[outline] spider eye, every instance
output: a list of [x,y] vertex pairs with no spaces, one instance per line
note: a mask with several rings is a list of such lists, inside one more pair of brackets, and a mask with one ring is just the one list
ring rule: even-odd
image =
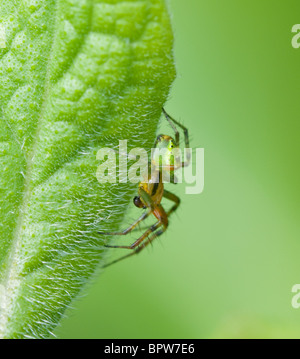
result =
[[139,208],[143,208],[143,205],[139,196],[135,196],[137,197],[134,197],[133,202],[135,206]]

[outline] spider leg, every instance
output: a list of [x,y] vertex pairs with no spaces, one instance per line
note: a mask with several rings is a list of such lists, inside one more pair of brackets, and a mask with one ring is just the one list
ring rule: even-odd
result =
[[[98,232],[99,234],[108,235],[125,235],[131,232],[133,232],[139,230],[143,230],[149,227],[135,228],[152,213],[149,211],[145,212],[142,216],[126,229],[120,232]],[[168,218],[176,209],[177,209],[180,204],[180,198],[171,192],[164,189],[163,197],[175,202],[175,204],[167,213]]]
[[186,156],[186,161],[182,162],[181,167],[186,167],[190,164],[191,156],[189,141],[188,129],[169,115],[164,109],[163,107],[162,109],[163,113],[165,117],[173,129],[175,133],[175,139],[178,146],[179,144],[179,139],[180,137],[179,132],[174,124],[175,124],[180,127],[183,131],[184,132],[185,148],[187,149]]
[[142,250],[148,245],[152,243],[152,241],[153,241],[161,235],[166,231],[166,227],[163,227],[158,231],[152,234],[152,235],[148,240],[143,243],[135,250],[135,254],[137,254]]
[[147,230],[138,238],[135,242],[128,246],[110,245],[105,245],[105,247],[112,248],[116,248],[131,249],[135,249],[140,244],[152,233],[159,228],[162,224],[160,221],[158,221]]
[[120,261],[133,255],[137,253],[135,252],[136,251],[132,252],[119,258],[108,263],[103,265],[102,268],[105,268]]
[[137,225],[148,217],[151,213],[151,211],[146,211],[148,212],[143,213],[136,221],[127,228],[124,230],[120,232],[98,232],[99,234],[108,235],[126,235],[132,231]]
[[166,229],[168,225],[168,216],[161,205],[155,205],[154,210],[153,208],[153,213],[158,220],[155,224],[154,224],[139,237],[135,242],[128,246],[110,245],[106,245],[106,247],[113,248],[134,249],[140,245],[151,233],[155,232],[158,228],[162,226]]
[[[154,232],[148,240],[144,242],[139,240],[134,243],[136,247],[139,243],[143,243],[141,245],[136,248],[133,252],[118,259],[112,262],[105,266],[115,263],[132,255],[137,254],[142,251],[145,247],[152,243],[154,240],[165,232],[167,228],[167,226],[163,226],[163,228],[162,228],[156,232]],[[172,193],[166,190],[164,190],[164,192],[163,196],[168,199],[176,203],[174,205],[166,214],[168,216],[176,210],[180,204],[180,200],[179,197]],[[151,227],[155,228],[154,230],[158,229],[162,224],[163,223],[157,222],[156,224]]]
[[152,236],[140,246],[138,247],[133,251],[132,252],[117,259],[102,266],[102,268],[104,268],[116,263],[122,260],[139,253],[140,252],[155,239],[161,235],[163,234],[166,229],[166,227],[163,227],[163,228],[156,232],[152,234]]
[[167,114],[167,113],[164,109],[163,107],[162,109],[163,113],[165,117],[174,131],[175,132],[175,136],[176,144],[179,145],[180,136],[179,132],[173,122],[177,123],[171,118],[171,116]]
[[[155,204],[152,199],[150,195],[144,190],[140,188],[140,195],[143,200],[146,204],[150,211],[144,213],[133,225],[128,228],[126,233],[124,233],[126,230],[120,233],[122,234],[126,234],[135,228],[137,224],[147,217],[151,212],[159,220],[153,225],[138,238],[135,242],[128,246],[106,245],[106,247],[113,248],[117,248],[134,249],[148,237],[148,235],[152,233],[162,225],[167,229],[168,223],[168,217],[162,206],[159,204]],[[118,234],[118,232],[114,232]]]
[[174,202],[175,203],[167,213],[167,216],[169,216],[177,209],[180,204],[180,198],[174,194],[164,189],[163,197],[168,199]]
[[[163,197],[172,201],[175,202],[175,203],[167,213],[166,213],[168,217],[174,212],[175,212],[178,207],[179,207],[180,203],[180,198],[174,194],[164,189]],[[143,227],[141,228],[135,228],[131,231],[144,230],[148,227]]]

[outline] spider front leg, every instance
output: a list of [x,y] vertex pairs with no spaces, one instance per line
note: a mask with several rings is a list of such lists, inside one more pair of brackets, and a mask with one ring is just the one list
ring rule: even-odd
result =
[[[135,254],[137,254],[150,244],[157,238],[165,232],[167,228],[167,226],[162,226],[164,227],[154,233],[145,241],[144,240],[140,241],[139,240],[134,243],[135,244],[136,243],[135,247],[138,246],[133,252],[129,254],[119,258],[116,260],[104,266],[105,267],[120,261]],[[180,205],[180,201],[179,197],[172,193],[164,189],[163,197],[164,197],[176,203],[171,207],[171,208],[166,214],[167,217],[173,213],[178,207]],[[152,232],[153,232],[161,226],[160,222],[157,222],[156,224],[152,226],[153,228]],[[160,206],[163,211],[164,211],[162,207]],[[141,243],[139,247],[138,245]]]
[[153,225],[146,231],[133,243],[129,246],[111,245],[105,245],[105,247],[112,248],[117,248],[130,249],[134,249],[140,245],[148,236],[159,228],[162,224],[162,223],[158,221]]
[[[168,218],[172,213],[173,213],[176,211],[180,204],[180,198],[171,192],[170,192],[165,189],[164,190],[163,197],[175,203],[166,213]],[[128,229],[122,232],[118,232],[108,233],[102,232],[102,234],[114,234],[121,235],[126,234],[129,232],[125,233]],[[134,231],[142,229],[146,229],[145,227],[141,228],[134,228],[128,227],[131,228],[131,231]],[[152,213],[150,212],[149,212],[148,215]],[[99,231],[98,233],[100,233]]]
[[185,161],[181,163],[181,167],[185,167],[189,166],[191,158],[191,150],[190,150],[188,129],[169,115],[162,107],[163,114],[173,129],[175,133],[175,139],[177,146],[179,146],[180,136],[180,134],[175,125],[175,124],[181,128],[183,130],[184,134],[185,147],[186,151],[186,159]]
[[120,232],[98,232],[99,234],[108,235],[126,235],[135,229],[137,225],[148,217],[151,213],[151,211],[146,211],[148,212],[143,213],[136,221],[127,228],[124,230]]
[[161,226],[167,228],[168,224],[168,216],[160,204],[155,204],[149,194],[145,190],[140,190],[140,194],[143,201],[149,209],[149,210],[145,213],[127,229],[121,232],[109,232],[111,233],[99,232],[100,233],[110,235],[125,235],[132,231],[137,225],[139,223],[149,216],[152,212],[158,221],[147,230],[133,243],[129,246],[109,245],[105,245],[106,247],[113,248],[135,249],[138,246],[152,233],[157,230]]
[[[139,253],[150,244],[157,238],[164,233],[167,228],[166,224],[162,226],[162,221],[158,221],[153,225],[136,241],[130,246],[108,246],[106,247],[121,248],[126,248],[133,249],[132,252],[104,265],[103,268],[105,268],[122,260],[132,256]],[[166,214],[164,210],[160,204],[158,209],[161,213],[165,213],[167,219],[178,207],[180,203],[180,199],[174,194],[164,189],[163,197],[172,201],[175,203]],[[146,241],[145,239],[152,233],[152,234]],[[148,214],[152,213],[151,209],[148,213]],[[123,232],[120,233],[123,234]]]
[[147,246],[152,243],[152,241],[164,233],[167,227],[163,227],[158,231],[152,234],[152,236],[146,241],[136,248],[130,253],[126,255],[120,257],[115,260],[104,265],[103,266],[102,268],[105,268],[120,261],[139,253],[140,252]]

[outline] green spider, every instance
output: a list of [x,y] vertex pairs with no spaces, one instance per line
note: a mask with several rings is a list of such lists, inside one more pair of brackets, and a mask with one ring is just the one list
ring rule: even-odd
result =
[[[165,189],[163,180],[166,170],[170,175],[171,181],[174,180],[174,171],[179,168],[188,166],[190,162],[189,136],[187,128],[182,125],[170,116],[162,109],[164,116],[171,126],[175,133],[175,139],[167,135],[159,135],[155,141],[154,148],[161,149],[165,149],[163,157],[151,156],[151,170],[146,179],[138,184],[138,195],[134,197],[133,202],[136,207],[146,210],[136,221],[123,231],[119,232],[98,232],[99,234],[108,235],[126,235],[136,228],[139,224],[152,214],[156,217],[157,222],[148,228],[135,242],[128,246],[110,245],[105,245],[105,247],[112,248],[122,248],[134,250],[132,252],[104,265],[106,267],[138,253],[148,245],[155,239],[164,233],[168,227],[169,221],[169,217],[178,207],[180,203],[179,197]],[[176,125],[182,129],[184,134],[185,146],[187,150],[186,157],[186,161],[182,162],[173,156],[174,149],[179,148],[179,143],[180,135],[176,127]],[[167,213],[161,203],[163,197],[175,203]]]

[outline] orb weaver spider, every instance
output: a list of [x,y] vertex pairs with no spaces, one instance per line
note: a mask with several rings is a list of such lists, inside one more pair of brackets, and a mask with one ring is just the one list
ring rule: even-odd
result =
[[[120,232],[98,232],[99,234],[108,235],[126,235],[131,232],[143,221],[152,214],[156,217],[157,222],[148,228],[135,242],[128,246],[122,245],[105,245],[105,247],[112,248],[121,248],[134,250],[132,252],[108,263],[103,266],[103,268],[113,264],[138,253],[166,231],[169,223],[169,217],[178,207],[180,203],[179,197],[165,189],[163,179],[164,175],[164,171],[168,170],[172,177],[174,183],[174,171],[179,168],[188,166],[190,162],[190,153],[188,129],[174,119],[162,108],[163,114],[175,133],[175,139],[167,135],[162,135],[157,136],[154,146],[154,148],[165,150],[164,158],[159,158],[158,163],[156,158],[152,156],[150,162],[151,170],[146,179],[138,184],[138,195],[134,197],[133,202],[136,207],[146,210],[139,218],[126,229]],[[186,158],[183,162],[172,155],[173,149],[179,148],[180,134],[176,127],[177,126],[183,129],[186,153]],[[165,211],[161,203],[163,197],[175,203],[170,210]]]

